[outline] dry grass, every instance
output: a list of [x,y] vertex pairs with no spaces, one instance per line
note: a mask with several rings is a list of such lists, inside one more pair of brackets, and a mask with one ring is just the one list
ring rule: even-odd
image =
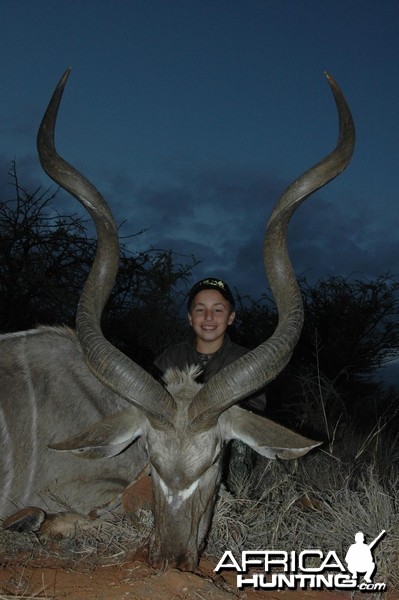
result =
[[132,525],[126,518],[119,515],[113,517],[112,521],[97,521],[92,528],[81,531],[77,528],[74,536],[54,540],[40,537],[33,533],[16,534],[8,531],[0,530],[0,545],[2,549],[1,558],[3,562],[12,561],[16,555],[23,556],[25,563],[43,559],[54,559],[66,561],[71,568],[79,563],[85,562],[93,566],[106,563],[107,565],[120,564],[128,554],[134,552],[145,543],[153,528],[153,517],[150,511],[139,510],[139,522],[137,526]]
[[251,478],[235,485],[236,498],[224,490],[217,504],[207,551],[211,554],[220,558],[227,548],[239,557],[242,550],[278,549],[299,551],[311,548],[319,548],[325,552],[335,550],[342,561],[357,532],[362,531],[370,543],[383,529],[388,533],[373,552],[378,567],[376,580],[386,582],[391,590],[399,588],[399,473],[391,471],[390,478],[383,482],[374,466],[365,464],[354,469],[354,464],[346,464],[322,452],[318,452],[297,462],[296,472],[288,473],[282,463],[260,461]]
[[[376,581],[385,581],[391,590],[399,590],[399,474],[397,467],[399,448],[380,438],[375,446],[355,458],[362,445],[351,437],[353,448],[351,453],[349,441],[345,448],[345,460],[319,450],[291,464],[260,459],[250,479],[235,481],[235,497],[222,487],[216,507],[206,553],[219,559],[228,548],[238,557],[242,550],[282,549],[299,551],[309,548],[319,548],[325,552],[335,550],[342,561],[357,531],[363,531],[369,543],[384,529],[388,532],[373,552],[378,566]],[[54,558],[66,560],[70,569],[83,561],[92,565],[105,564],[119,564],[148,540],[153,528],[152,512],[141,510],[136,524],[129,523],[127,519],[119,516],[112,522],[105,522],[89,531],[79,532],[73,538],[49,542],[32,534],[18,534],[0,531],[0,542],[3,562],[13,558],[16,553],[22,553],[26,564],[35,560]],[[7,595],[8,591],[0,592],[0,600],[12,598],[46,598],[45,589],[27,596],[28,590],[16,587],[14,596]],[[378,464],[383,458],[385,465]]]

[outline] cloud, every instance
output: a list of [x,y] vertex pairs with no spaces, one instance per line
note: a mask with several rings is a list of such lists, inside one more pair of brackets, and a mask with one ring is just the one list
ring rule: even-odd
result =
[[[150,248],[171,249],[178,254],[189,257],[193,255],[200,264],[194,269],[193,280],[212,274],[225,279],[242,294],[257,297],[267,290],[267,281],[263,267],[262,250],[264,232],[272,207],[287,184],[269,173],[237,165],[205,165],[194,167],[180,164],[168,165],[168,178],[161,173],[159,180],[139,185],[127,172],[95,174],[97,188],[102,190],[113,212],[118,224],[125,223],[120,231],[122,237],[145,230],[132,238],[129,249],[133,251],[143,251]],[[399,224],[397,211],[382,210],[372,199],[362,198],[350,191],[328,186],[318,192],[301,207],[294,216],[288,230],[288,245],[295,271],[300,276],[306,276],[310,282],[336,275],[372,278],[388,272],[397,272],[396,259],[399,253]],[[43,176],[35,158],[25,157],[16,164],[21,181],[27,189],[36,189]],[[60,212],[78,212],[79,204],[62,192],[57,198],[56,209]],[[11,163],[0,155],[0,169],[3,174],[7,173]],[[8,179],[3,175],[1,181],[3,197],[6,190],[10,193]]]
[[[211,272],[221,276],[225,274],[233,277],[238,255],[243,247],[248,249],[257,247],[263,236],[267,219],[272,203],[272,198],[278,195],[272,184],[266,177],[243,170],[224,167],[219,169],[214,168],[180,173],[174,185],[168,185],[163,188],[151,186],[137,190],[134,206],[127,210],[120,204],[119,209],[127,215],[128,223],[132,222],[132,208],[135,213],[135,222],[139,218],[143,227],[151,227],[142,237],[140,244],[166,248],[170,247],[177,252],[185,254],[193,254],[202,263],[197,270],[206,276]],[[257,260],[261,263],[261,258],[258,253]]]
[[[396,259],[399,242],[399,221],[397,213],[393,211],[391,215],[384,214],[373,201],[350,194],[346,197],[337,198],[327,197],[327,192],[321,191],[305,206],[299,210],[290,227],[288,236],[296,272],[304,271],[318,278],[326,278],[333,275],[348,276],[352,274],[367,278],[373,278],[387,272],[397,272]],[[314,210],[318,205],[323,206],[322,210]]]
[[[140,240],[140,244],[169,248],[184,254],[193,254],[201,263],[195,272],[200,277],[211,273],[226,278],[244,294],[260,295],[267,288],[262,257],[262,245],[266,224],[273,205],[287,183],[253,169],[222,165],[195,169],[175,170],[173,184],[143,187],[137,191],[134,203],[134,221],[150,228]],[[338,275],[347,276],[355,274],[360,277],[372,278],[388,271],[394,271],[399,241],[398,228],[387,238],[386,230],[387,214],[382,216],[373,203],[352,193],[333,190],[329,192],[327,187],[317,193],[300,208],[293,218],[288,231],[289,249],[296,273],[312,280]],[[126,213],[128,220],[127,227],[131,221],[132,207]],[[398,219],[395,212],[391,220]]]

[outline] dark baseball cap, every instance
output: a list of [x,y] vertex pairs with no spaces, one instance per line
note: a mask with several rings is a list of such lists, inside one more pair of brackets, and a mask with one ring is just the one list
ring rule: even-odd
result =
[[206,278],[197,282],[191,289],[188,296],[188,310],[190,310],[191,303],[196,295],[201,291],[207,289],[211,289],[219,291],[225,299],[229,301],[232,309],[234,309],[235,303],[233,295],[229,287],[225,282],[220,279],[214,278]]

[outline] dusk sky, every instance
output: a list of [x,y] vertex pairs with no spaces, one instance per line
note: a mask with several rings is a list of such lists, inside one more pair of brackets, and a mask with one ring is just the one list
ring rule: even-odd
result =
[[[3,200],[13,195],[7,170],[15,157],[21,184],[30,189],[40,181],[46,188],[51,182],[40,170],[34,143],[38,126],[56,82],[69,65],[72,69],[60,113],[57,131],[58,151],[90,179],[106,198],[125,235],[149,229],[134,239],[134,249],[170,248],[184,255],[193,255],[202,263],[194,270],[193,282],[206,274],[224,278],[242,294],[257,297],[268,288],[260,254],[265,226],[273,204],[291,181],[333,149],[337,138],[337,111],[322,71],[328,70],[341,86],[352,111],[357,131],[357,145],[351,165],[339,178],[308,200],[291,222],[289,244],[295,271],[312,281],[336,275],[370,278],[389,272],[398,274],[399,236],[399,213],[398,209],[399,3],[395,0],[56,0],[0,0],[1,93],[0,98],[0,189]],[[63,195],[58,208],[77,212],[77,202]]]

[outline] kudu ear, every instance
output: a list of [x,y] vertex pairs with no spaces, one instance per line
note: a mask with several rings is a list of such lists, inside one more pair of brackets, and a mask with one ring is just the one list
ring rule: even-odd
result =
[[219,424],[225,441],[233,439],[239,439],[261,455],[271,459],[279,458],[284,459],[294,459],[302,456],[312,449],[320,445],[322,442],[317,442],[304,437],[266,418],[250,412],[237,406],[233,406],[220,415],[219,420]]
[[120,453],[137,438],[145,433],[148,422],[146,417],[141,411],[134,407],[130,407],[126,410],[106,417],[72,437],[61,442],[48,445],[49,448],[59,451],[69,452],[79,457],[87,459],[95,459],[112,457]]

